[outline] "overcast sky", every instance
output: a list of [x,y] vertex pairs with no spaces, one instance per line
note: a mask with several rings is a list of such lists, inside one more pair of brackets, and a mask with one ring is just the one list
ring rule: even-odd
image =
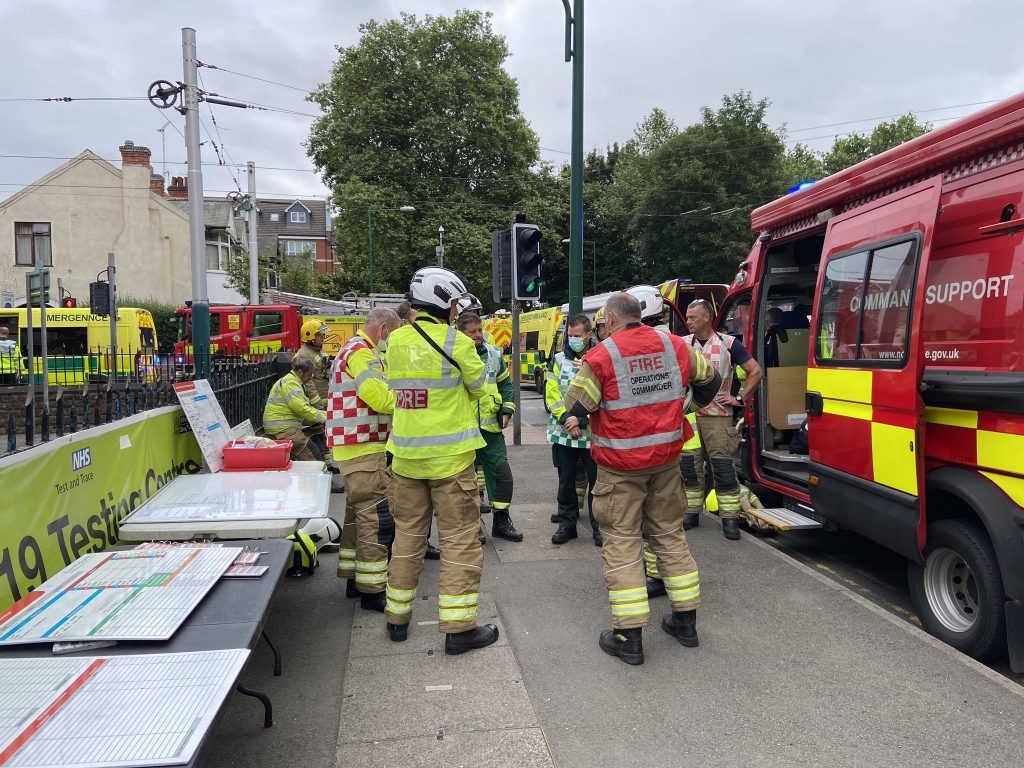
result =
[[[1019,39],[1024,6],[999,0],[860,0],[856,4],[834,0],[719,0],[701,3],[678,0],[587,0],[585,24],[585,149],[627,139],[640,119],[658,105],[682,127],[698,119],[701,105],[717,105],[722,95],[746,88],[772,101],[768,121],[817,149],[828,148],[835,133],[869,130],[879,117],[914,111],[937,125],[1024,90],[1024,67]],[[18,98],[143,96],[152,80],[181,80],[181,27],[196,28],[200,61],[307,90],[328,79],[336,47],[356,44],[360,21],[393,17],[402,9],[420,14],[450,14],[462,6],[492,10],[494,30],[507,38],[511,53],[507,66],[520,85],[522,111],[540,137],[543,158],[558,163],[569,160],[571,66],[564,62],[564,14],[559,0],[415,0],[307,0],[300,2],[193,0],[32,0],[20,3],[6,0],[0,6],[0,115],[0,199],[58,166],[61,160],[9,157],[13,155],[70,157],[87,148],[108,159],[118,159],[117,147],[127,138],[152,148],[154,170],[184,176],[183,118],[172,110],[159,111],[145,101],[19,102]],[[203,139],[209,131],[229,162],[255,161],[261,196],[315,196],[327,193],[303,151],[311,118],[268,112],[202,106]],[[232,98],[308,113],[317,111],[298,90],[209,69],[200,70],[206,89]],[[223,194],[235,187],[227,168],[205,166],[204,184],[208,194]],[[203,162],[218,161],[210,142],[203,146]]]

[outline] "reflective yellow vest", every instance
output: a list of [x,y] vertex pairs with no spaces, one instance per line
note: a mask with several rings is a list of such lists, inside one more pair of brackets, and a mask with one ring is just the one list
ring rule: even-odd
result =
[[[389,386],[396,396],[391,435],[386,448],[398,459],[427,459],[448,457],[475,450],[485,445],[477,423],[477,410],[473,402],[486,394],[487,370],[469,337],[429,316],[421,315],[413,325],[400,327],[389,336],[386,358]],[[422,337],[417,328],[425,333],[457,364],[457,368]],[[431,479],[440,479],[448,476],[443,467]]]
[[290,372],[274,384],[268,396],[264,412],[264,429],[267,434],[273,436],[289,428],[300,427],[304,424],[324,423],[325,419],[325,412],[310,405],[301,380],[294,372]]
[[15,374],[19,373],[25,375],[27,371],[17,342],[12,339],[8,339],[0,343],[0,374]]

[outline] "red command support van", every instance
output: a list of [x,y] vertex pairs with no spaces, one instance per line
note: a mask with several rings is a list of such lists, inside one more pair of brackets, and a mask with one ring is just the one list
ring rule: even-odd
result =
[[[907,559],[911,594],[926,629],[979,660],[1008,654],[1014,672],[1024,670],[1024,101],[1024,94],[916,139],[753,211],[751,229],[760,234],[719,312],[719,327],[742,337],[765,367],[765,378],[746,409],[740,472],[752,483],[782,499],[782,508],[768,511],[766,519],[781,528],[837,526],[856,531]],[[791,453],[789,447],[806,417],[809,454]]]

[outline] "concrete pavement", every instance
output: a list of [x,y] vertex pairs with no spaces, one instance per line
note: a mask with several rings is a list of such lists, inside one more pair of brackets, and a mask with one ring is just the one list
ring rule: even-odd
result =
[[[517,484],[513,519],[528,538],[520,544],[488,540],[482,584],[481,621],[495,621],[503,633],[497,645],[459,657],[446,657],[436,623],[437,563],[426,562],[409,642],[390,644],[380,614],[367,614],[345,599],[329,554],[316,577],[286,581],[277,595],[268,631],[284,653],[284,677],[270,675],[270,654],[261,646],[243,676],[243,683],[265,690],[275,702],[275,728],[263,730],[257,701],[234,695],[215,734],[206,765],[273,766],[298,763],[309,766],[592,766],[673,765],[716,766],[1014,766],[1024,764],[1024,689],[751,537],[728,543],[709,515],[689,539],[701,572],[704,605],[699,612],[700,648],[686,650],[656,626],[669,607],[664,597],[652,602],[654,626],[645,632],[646,665],[631,668],[597,649],[597,634],[611,624],[597,549],[584,522],[578,539],[558,548],[550,544],[555,478],[547,447],[526,445],[509,449]],[[331,507],[340,518],[343,497],[335,495]],[[539,433],[523,431],[532,443]]]

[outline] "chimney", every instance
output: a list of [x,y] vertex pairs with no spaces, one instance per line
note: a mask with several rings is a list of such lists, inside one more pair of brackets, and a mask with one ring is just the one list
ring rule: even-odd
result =
[[162,197],[166,196],[164,185],[164,178],[161,174],[152,173],[150,177],[150,191]]
[[187,199],[188,195],[187,181],[187,177],[172,177],[170,185],[167,188],[167,196],[172,199]]
[[122,160],[122,166],[134,165],[149,166],[150,162],[151,152],[149,148],[142,146],[136,146],[132,140],[125,140],[124,144],[119,147]]

